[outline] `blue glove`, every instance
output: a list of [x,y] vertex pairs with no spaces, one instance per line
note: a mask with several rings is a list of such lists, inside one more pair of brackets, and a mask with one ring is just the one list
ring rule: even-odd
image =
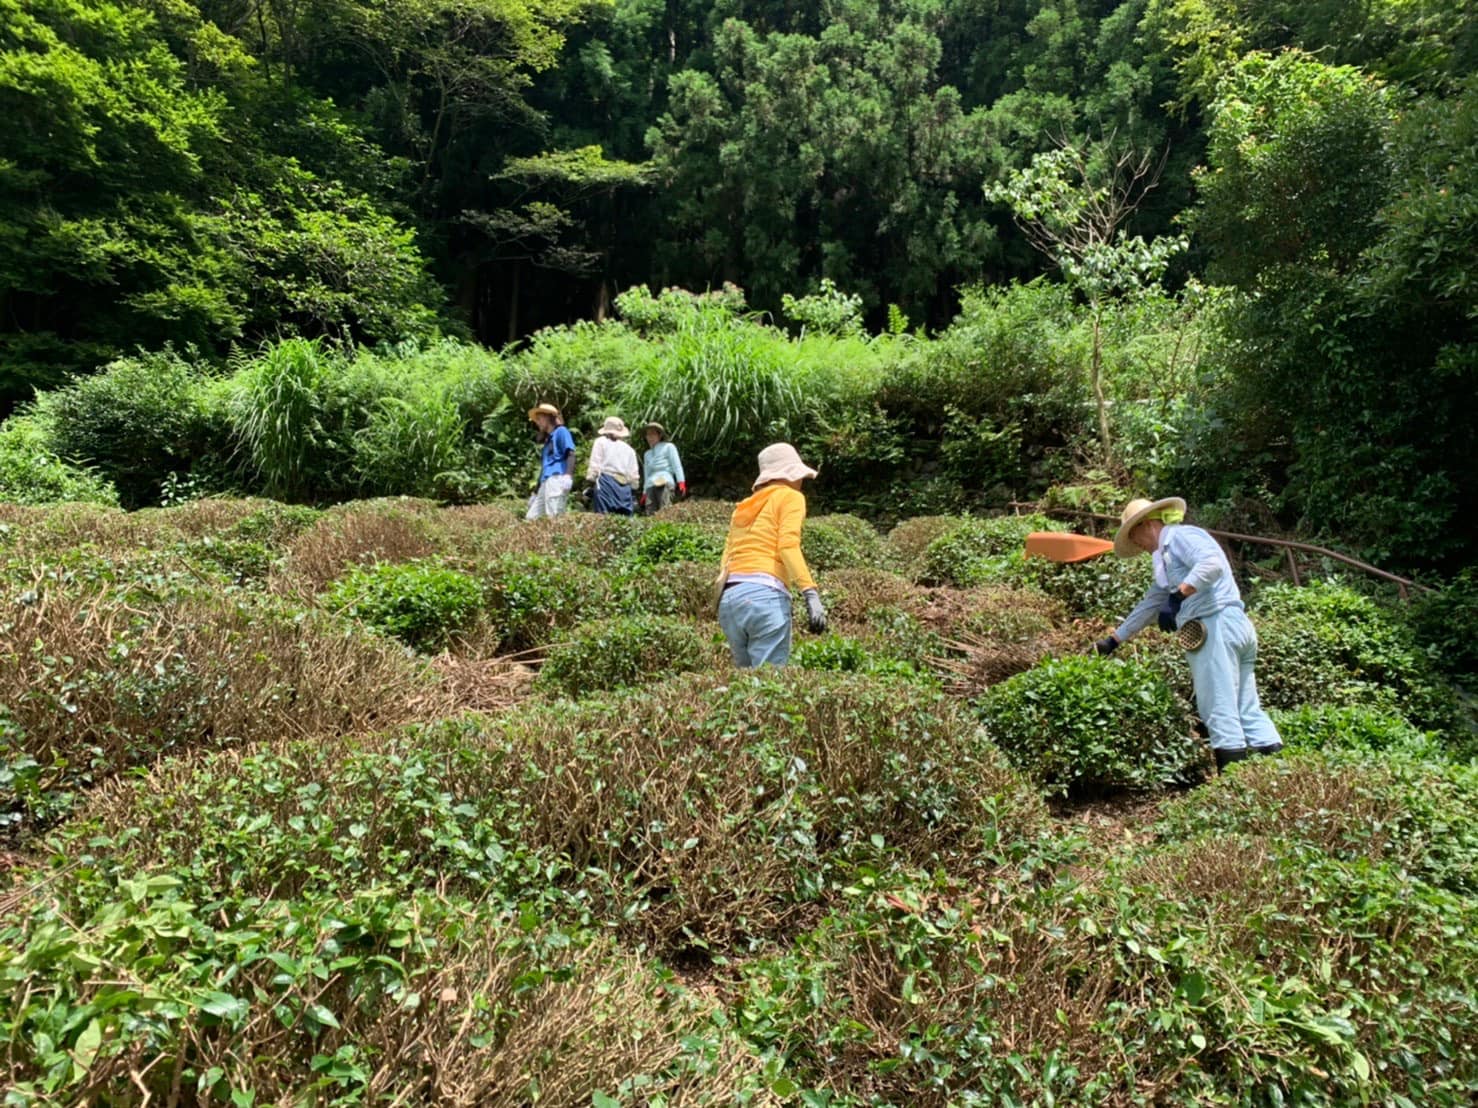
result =
[[1158,617],[1158,625],[1161,630],[1168,633],[1174,633],[1177,629],[1177,616],[1186,597],[1177,589],[1171,591],[1169,595],[1159,610]]

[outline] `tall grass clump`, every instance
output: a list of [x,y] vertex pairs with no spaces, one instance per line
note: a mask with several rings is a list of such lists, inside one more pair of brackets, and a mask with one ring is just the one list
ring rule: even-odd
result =
[[231,402],[232,421],[247,465],[263,494],[286,500],[310,500],[332,491],[327,475],[349,469],[348,445],[336,434],[342,406],[335,385],[342,358],[318,340],[294,339],[272,345],[234,374]]
[[664,423],[689,457],[715,467],[752,465],[751,455],[773,440],[790,437],[809,401],[782,333],[714,310],[698,311],[681,320],[675,331],[662,339],[660,355],[630,367],[617,399],[620,409],[638,422],[650,419]]

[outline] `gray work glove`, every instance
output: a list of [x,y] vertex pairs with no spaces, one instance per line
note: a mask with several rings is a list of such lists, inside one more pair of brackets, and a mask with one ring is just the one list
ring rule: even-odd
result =
[[802,591],[802,597],[806,605],[809,631],[819,635],[827,630],[827,618],[817,588],[809,588]]

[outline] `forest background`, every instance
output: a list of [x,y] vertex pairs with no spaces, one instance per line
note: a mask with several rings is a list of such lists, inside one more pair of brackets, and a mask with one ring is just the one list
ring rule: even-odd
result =
[[227,0],[0,0],[0,413],[0,496],[36,502],[79,497],[139,506],[229,490],[314,502],[398,492],[467,501],[519,490],[530,469],[524,406],[553,398],[583,431],[607,411],[667,422],[715,491],[771,436],[789,436],[824,464],[820,495],[832,507],[883,517],[988,506],[1070,485],[1083,506],[1106,506],[1126,487],[1194,497],[1205,519],[1300,530],[1423,574],[1460,572],[1478,541],[1474,255],[1478,241],[1478,31],[1471,2],[1178,0],[747,3],[736,0]]

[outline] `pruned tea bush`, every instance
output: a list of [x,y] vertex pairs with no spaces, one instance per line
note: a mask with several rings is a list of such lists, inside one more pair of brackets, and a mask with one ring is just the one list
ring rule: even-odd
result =
[[1025,515],[978,519],[966,518],[928,543],[922,558],[921,579],[927,583],[966,587],[1005,579],[1013,560],[1019,560],[1024,549],[1026,536],[1033,531],[1062,530],[1063,526],[1041,516]]
[[538,554],[507,554],[487,565],[484,578],[487,616],[503,650],[514,651],[541,645],[553,640],[559,631],[574,627],[580,621],[608,615],[611,583],[605,575],[582,565],[568,563],[551,556]]
[[716,1029],[700,1004],[608,940],[425,895],[403,901],[372,890],[351,896],[233,906],[234,912],[196,906],[165,872],[122,882],[113,899],[81,919],[45,904],[0,926],[0,1070],[16,1103],[45,1103],[61,1087],[69,1101],[91,1103],[167,1102],[187,1088],[190,1103],[248,1103],[471,1104],[510,1108],[537,1102],[562,1105],[620,1103],[623,1089],[637,1088],[653,1102],[726,1103],[765,1097],[757,1060]]
[[1390,861],[1432,883],[1464,894],[1478,893],[1478,769],[1396,756],[1375,761],[1364,751],[1332,750],[1257,760],[1166,808],[1158,831],[1167,842],[1209,835],[1224,837],[1249,835],[1309,845],[1339,858]]
[[610,582],[613,590],[612,604],[617,612],[636,615],[681,616],[691,619],[712,618],[714,614],[713,591],[716,569],[714,562],[678,561],[624,569]]
[[673,674],[706,670],[715,667],[721,658],[711,635],[689,620],[657,616],[629,616],[584,624],[551,646],[536,682],[536,688],[575,697],[657,682]]
[[1191,720],[1167,684],[1148,668],[1136,662],[1072,657],[1048,661],[989,689],[977,704],[991,736],[1021,770],[1051,792],[1061,794],[1111,788],[1154,789],[1196,778],[1205,759],[1204,748],[1191,734]]
[[483,601],[483,586],[477,579],[439,564],[424,562],[388,563],[353,569],[322,598],[327,607],[364,623],[422,652],[433,653],[445,648],[457,633],[468,629],[479,615]]
[[391,725],[447,709],[433,681],[403,650],[321,615],[294,615],[268,605],[184,592],[153,596],[124,584],[116,587],[46,588],[17,603],[12,594],[0,619],[0,704],[5,705],[11,731],[6,758],[34,763],[19,793],[0,797],[6,809],[55,808],[71,790],[177,750],[290,735],[326,736]]
[[274,591],[295,596],[306,601],[324,590],[352,567],[370,565],[381,562],[408,562],[433,556],[441,550],[441,538],[434,518],[416,509],[416,501],[399,504],[392,502],[364,502],[326,512],[290,542],[280,565],[272,575],[271,585]]
[[959,707],[936,694],[898,681],[792,671],[726,677],[680,676],[625,698],[532,710],[502,719],[456,724],[462,742],[485,751],[497,773],[479,787],[497,792],[518,812],[520,841],[563,858],[623,924],[667,948],[697,945],[716,949],[782,932],[807,914],[811,904],[862,866],[954,864],[960,871],[984,874],[1009,866],[1044,825],[1042,804]]
[[1316,582],[1302,588],[1275,584],[1258,592],[1253,609],[1259,638],[1257,678],[1265,705],[1289,709],[1308,704],[1368,704],[1395,710],[1422,727],[1448,728],[1456,718],[1453,695],[1403,622],[1351,588],[1334,582]]
[[802,534],[802,551],[812,570],[869,569],[884,569],[889,561],[889,553],[883,538],[870,523],[851,515],[823,515],[807,519]]

